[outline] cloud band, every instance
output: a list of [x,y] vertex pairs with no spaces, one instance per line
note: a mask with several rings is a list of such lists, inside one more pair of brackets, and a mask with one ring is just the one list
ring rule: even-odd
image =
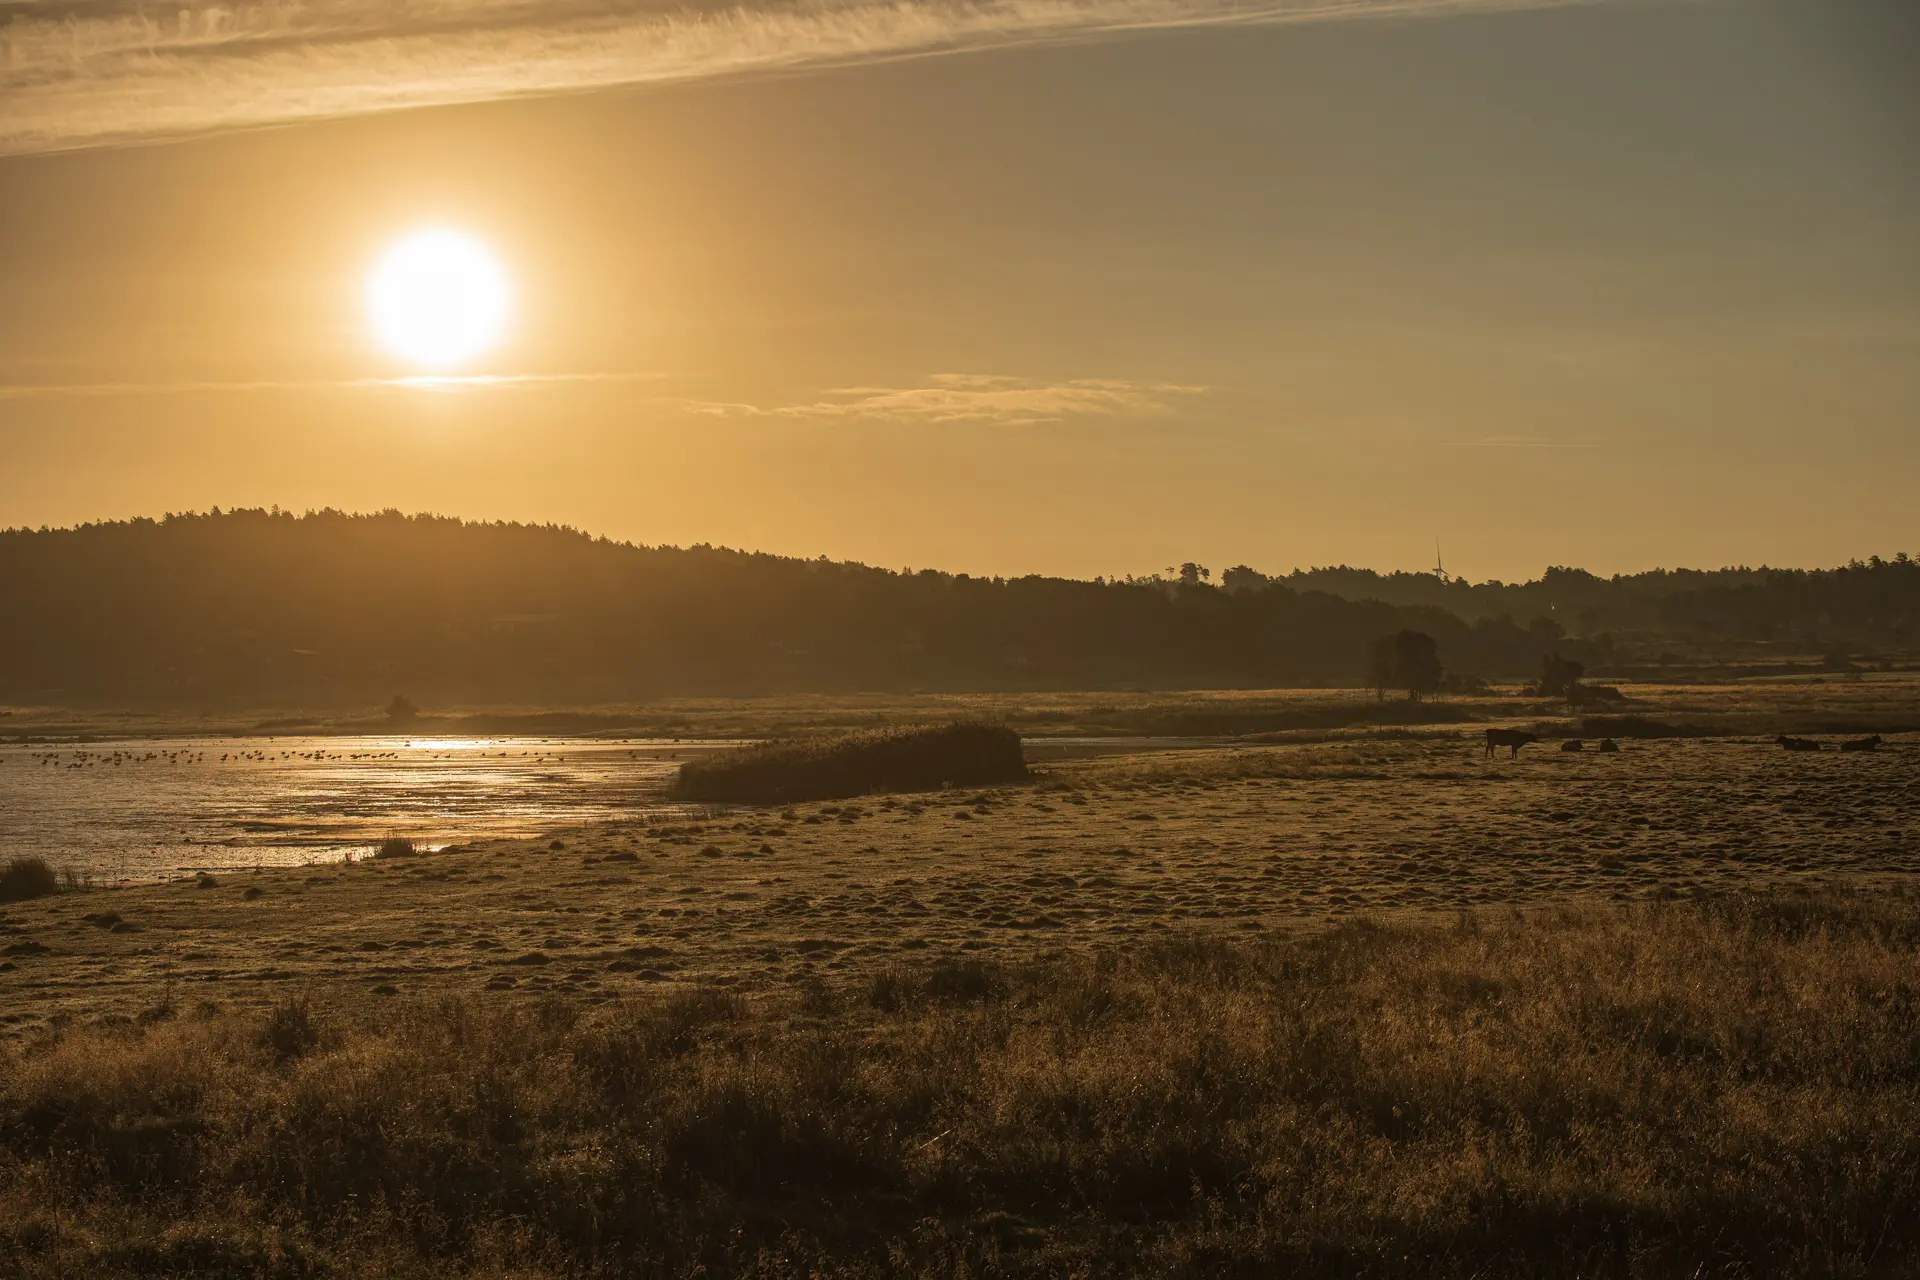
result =
[[861,419],[911,423],[994,423],[1017,426],[1059,422],[1074,418],[1153,414],[1167,411],[1175,399],[1205,394],[1208,388],[1165,383],[1148,384],[1106,379],[1084,379],[1042,384],[1004,375],[935,374],[924,387],[859,387],[834,390],[815,402],[766,408],[730,402],[680,401],[678,406],[690,412],[717,417],[778,417],[802,419]]
[[262,0],[220,3],[138,0],[0,0],[0,106],[0,155],[71,149],[408,108],[811,67],[1018,44],[1081,40],[1124,31],[1226,24],[1267,24],[1558,7],[1600,0],[831,0],[666,3],[662,0]]

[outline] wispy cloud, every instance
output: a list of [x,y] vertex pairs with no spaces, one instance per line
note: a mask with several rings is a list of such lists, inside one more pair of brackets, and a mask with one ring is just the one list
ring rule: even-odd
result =
[[1599,449],[1605,447],[1595,443],[1552,439],[1532,436],[1498,435],[1476,439],[1443,442],[1447,447],[1497,448],[1504,449],[1587,450]]
[[690,400],[677,403],[689,412],[722,417],[852,418],[935,424],[973,422],[1020,426],[1056,422],[1079,417],[1148,414],[1168,410],[1176,399],[1203,394],[1207,388],[1174,384],[1085,379],[1054,383],[1038,383],[1000,375],[939,374],[923,386],[902,388],[855,387],[830,391],[817,401],[769,408],[739,403]]
[[1026,43],[1084,40],[1122,31],[1202,25],[1267,24],[1557,7],[1604,0],[743,0],[222,0],[0,0],[0,155],[55,150],[425,106],[828,65]]
[[165,382],[112,381],[89,383],[40,384],[0,384],[0,402],[20,400],[107,398],[301,391],[364,390],[455,392],[582,384],[615,384],[657,381],[662,376],[654,373],[552,373],[528,374],[444,375],[322,380],[185,380]]

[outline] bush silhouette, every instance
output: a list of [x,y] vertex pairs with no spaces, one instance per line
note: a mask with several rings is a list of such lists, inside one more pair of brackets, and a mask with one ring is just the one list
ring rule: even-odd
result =
[[1585,673],[1585,666],[1578,661],[1564,658],[1557,653],[1550,653],[1543,659],[1538,689],[1540,696],[1573,698],[1575,689]]
[[851,797],[877,792],[935,790],[945,785],[976,786],[1024,781],[1028,776],[1018,733],[1004,726],[970,722],[765,742],[682,764],[669,797],[690,801],[768,803]]
[[50,895],[61,891],[62,885],[60,877],[44,859],[37,857],[14,857],[0,872],[0,902],[15,902]]

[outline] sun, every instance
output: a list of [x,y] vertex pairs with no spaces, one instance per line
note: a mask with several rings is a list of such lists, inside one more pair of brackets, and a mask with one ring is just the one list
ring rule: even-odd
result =
[[371,270],[366,283],[365,306],[376,338],[391,353],[430,371],[446,371],[466,363],[496,344],[506,329],[511,296],[505,272],[485,244],[469,234],[448,228],[427,228],[412,233],[390,246]]

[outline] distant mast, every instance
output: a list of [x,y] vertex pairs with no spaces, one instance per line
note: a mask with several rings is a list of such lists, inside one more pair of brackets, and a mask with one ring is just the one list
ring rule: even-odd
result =
[[1436,566],[1434,572],[1440,582],[1445,583],[1451,581],[1444,567],[1441,552],[1440,540],[1436,537]]

